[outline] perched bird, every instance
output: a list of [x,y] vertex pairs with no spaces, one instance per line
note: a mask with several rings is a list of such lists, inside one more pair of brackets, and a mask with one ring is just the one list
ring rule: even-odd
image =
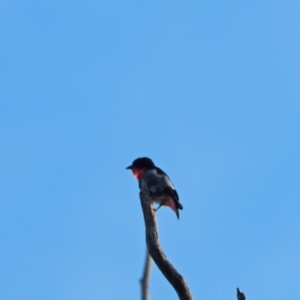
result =
[[179,197],[175,188],[167,174],[159,168],[155,166],[152,159],[145,157],[135,159],[132,164],[125,169],[131,169],[134,175],[137,179],[139,183],[140,190],[148,193],[154,202],[158,203],[159,205],[156,211],[162,206],[167,206],[171,208],[176,214],[179,220],[179,209],[183,210],[183,206],[179,202]]

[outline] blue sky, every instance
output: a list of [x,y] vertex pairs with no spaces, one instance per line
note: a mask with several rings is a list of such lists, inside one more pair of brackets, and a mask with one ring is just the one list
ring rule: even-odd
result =
[[[145,250],[144,226],[136,179],[125,169],[136,157],[148,156],[170,176],[177,189],[184,208],[179,222],[171,209],[161,209],[157,214],[161,243],[168,257],[187,280],[195,299],[235,299],[236,287],[240,287],[249,299],[267,299],[280,300],[294,297],[298,293],[300,277],[299,205],[300,189],[300,81],[300,3],[296,1],[206,1],[41,1],[3,1],[0,5],[1,50],[0,91],[0,181],[0,283],[0,298],[8,300],[111,299],[140,299],[138,280],[142,273]],[[176,294],[154,265],[150,285],[151,299],[176,299]]]

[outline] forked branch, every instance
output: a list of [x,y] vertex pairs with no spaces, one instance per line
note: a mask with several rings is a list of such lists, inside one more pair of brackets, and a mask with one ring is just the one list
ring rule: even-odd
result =
[[144,216],[146,231],[146,242],[149,253],[152,258],[160,270],[178,294],[179,299],[184,300],[193,300],[191,293],[185,280],[167,259],[162,249],[160,244],[157,230],[157,226],[155,214],[150,196],[144,192],[140,192],[140,196],[141,204]]

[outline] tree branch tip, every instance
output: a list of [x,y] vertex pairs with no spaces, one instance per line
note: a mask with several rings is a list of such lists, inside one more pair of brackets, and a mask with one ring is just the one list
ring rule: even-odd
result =
[[237,289],[237,299],[240,300],[246,300],[245,294],[243,292],[242,293],[238,287]]

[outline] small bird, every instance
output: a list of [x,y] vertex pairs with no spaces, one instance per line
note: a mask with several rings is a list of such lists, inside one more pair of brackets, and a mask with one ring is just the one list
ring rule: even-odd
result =
[[179,197],[175,188],[167,174],[159,168],[155,166],[152,159],[145,157],[135,159],[132,164],[126,168],[132,170],[134,177],[136,177],[139,183],[139,187],[141,191],[147,192],[151,197],[153,201],[159,204],[159,205],[156,211],[162,206],[167,206],[171,208],[176,214],[179,220],[179,209],[183,210],[183,206],[179,202]]

